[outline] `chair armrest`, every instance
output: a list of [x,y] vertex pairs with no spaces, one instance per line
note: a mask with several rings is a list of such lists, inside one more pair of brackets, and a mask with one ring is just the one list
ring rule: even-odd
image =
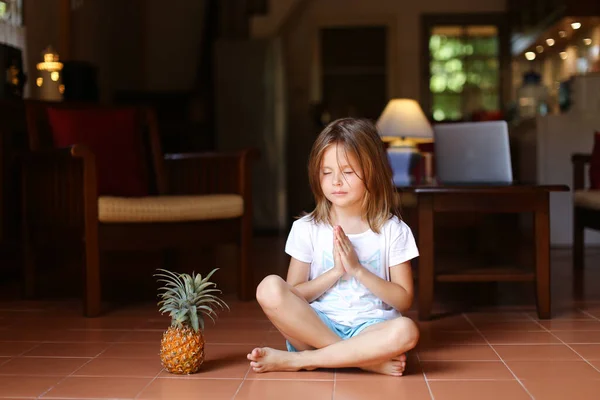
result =
[[581,190],[585,188],[585,166],[590,163],[592,158],[591,154],[576,153],[571,156],[571,160],[573,165],[573,190]]
[[177,153],[164,155],[167,174],[169,194],[203,194],[232,193],[239,194],[245,197],[251,194],[251,162],[259,158],[259,152],[255,149],[246,149],[236,152]]
[[97,188],[95,168],[95,158],[93,154],[87,147],[80,145],[76,145],[65,148],[29,152],[22,155],[22,197],[24,217],[30,224],[80,226],[83,222],[85,214],[90,213],[95,214],[97,220]]

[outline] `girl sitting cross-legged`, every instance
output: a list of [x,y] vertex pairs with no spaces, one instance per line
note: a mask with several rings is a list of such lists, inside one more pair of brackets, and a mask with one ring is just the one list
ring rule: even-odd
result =
[[416,323],[400,314],[409,309],[413,300],[412,259],[419,255],[411,229],[400,219],[392,173],[383,144],[374,125],[366,120],[347,118],[334,121],[321,132],[313,146],[309,160],[309,177],[316,204],[312,212],[294,222],[288,237],[285,250],[291,257],[286,281],[275,275],[268,276],[258,285],[256,297],[265,314],[286,339],[288,352],[269,348],[256,348],[247,356],[255,372],[295,371],[303,369],[356,367],[388,375],[402,376],[406,363],[406,352],[417,345],[419,334]]

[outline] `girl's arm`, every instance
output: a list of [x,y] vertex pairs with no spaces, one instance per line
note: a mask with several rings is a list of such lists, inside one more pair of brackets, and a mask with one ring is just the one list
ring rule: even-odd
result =
[[357,268],[354,277],[375,295],[384,302],[402,313],[411,307],[414,295],[411,265],[411,261],[409,261],[390,267],[390,281],[385,280],[374,274],[364,267]]
[[344,274],[344,268],[335,267],[324,273],[312,280],[308,280],[310,269],[310,264],[302,262],[292,257],[289,266],[287,278],[287,283],[295,287],[309,303],[316,299],[335,284]]

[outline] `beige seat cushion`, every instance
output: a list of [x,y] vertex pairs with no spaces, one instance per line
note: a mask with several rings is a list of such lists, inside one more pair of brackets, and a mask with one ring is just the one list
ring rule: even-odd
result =
[[598,210],[600,210],[600,190],[579,190],[574,193],[574,204],[578,206]]
[[242,216],[244,204],[243,199],[240,195],[230,194],[212,195],[170,196],[156,196],[133,198],[102,196],[98,200],[99,221],[106,223],[131,222],[168,222],[208,220],[234,218]]

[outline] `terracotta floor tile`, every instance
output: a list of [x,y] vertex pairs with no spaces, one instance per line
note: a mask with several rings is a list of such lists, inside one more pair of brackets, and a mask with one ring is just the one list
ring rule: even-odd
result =
[[515,378],[501,361],[422,361],[421,364],[424,372],[428,380],[476,380],[480,379],[493,380],[513,380]]
[[524,388],[515,380],[509,381],[435,381],[429,382],[430,387],[433,395],[436,400],[479,400],[483,399],[490,400],[504,400],[508,399],[513,400],[531,400],[531,398]]
[[579,356],[565,345],[494,345],[493,347],[504,361],[542,361],[546,360],[559,361],[578,361],[582,360]]
[[579,379],[583,380],[592,379],[600,379],[600,372],[597,371],[585,361],[507,361],[506,363],[519,380],[532,379]]
[[496,312],[481,312],[465,313],[464,316],[475,324],[486,322],[519,321],[530,321],[531,319],[527,312],[504,312],[498,311]]
[[0,375],[35,376],[65,376],[72,373],[91,360],[87,358],[63,358],[31,357],[20,357],[12,359],[0,367]]
[[428,331],[422,332],[419,339],[418,348],[435,347],[457,345],[471,345],[478,344],[482,345],[486,344],[484,337],[481,334],[474,330],[470,332],[442,331],[439,331]]
[[269,332],[268,333],[262,344],[263,346],[267,346],[277,348],[288,349],[285,345],[285,339],[279,331],[275,330]]
[[124,331],[94,330],[90,330],[44,329],[11,329],[5,332],[0,331],[0,341],[22,341],[45,342],[113,342],[123,335]]
[[144,342],[152,343],[156,343],[161,341],[164,331],[158,330],[138,330],[134,331],[128,331],[123,334],[118,340],[119,343],[129,342],[134,343],[146,343]]
[[551,331],[600,331],[600,321],[592,320],[564,320],[558,321],[540,321],[539,323]]
[[213,329],[206,329],[205,334],[206,343],[225,344],[240,344],[259,345],[265,341],[269,333],[269,329],[238,329],[234,330],[223,328],[217,328]]
[[[565,320],[592,320],[595,318],[587,313],[580,310],[558,310],[554,307],[552,316],[552,320],[556,321]],[[537,313],[533,312],[528,314],[534,319],[538,320]]]
[[422,361],[497,361],[500,359],[489,345],[464,345],[462,346],[446,346],[433,349],[424,349],[418,351],[419,359]]
[[513,331],[486,331],[482,333],[489,343],[493,345],[496,344],[559,344],[562,342],[551,333],[547,332]]
[[3,329],[10,326],[15,324],[15,321],[13,320],[7,319],[9,318],[0,317],[0,329]]
[[162,369],[162,365],[158,356],[154,359],[140,358],[141,359],[131,358],[97,358],[92,360],[74,373],[73,376],[89,376],[112,377],[145,377],[154,378]]
[[533,395],[535,399],[546,400],[563,400],[567,399],[580,400],[597,400],[600,392],[600,380],[591,380],[575,379],[575,380],[555,378],[551,380],[527,380],[522,382],[529,392]]
[[271,330],[275,329],[271,322],[267,320],[247,319],[236,319],[234,318],[224,319],[218,318],[213,326],[212,321],[206,320],[207,329],[221,329],[262,330]]
[[14,341],[10,342],[6,341],[0,341],[0,356],[15,356],[20,355],[29,351],[40,345],[40,343],[32,342],[22,342]]
[[465,318],[461,315],[457,316],[443,317],[439,319],[428,321],[415,321],[419,327],[420,330],[428,329],[430,330],[453,331],[472,331],[475,329],[471,323]]
[[89,343],[43,343],[22,354],[27,357],[96,357],[113,344],[109,343],[98,343],[93,342]]
[[160,342],[156,342],[154,343],[116,343],[103,352],[99,357],[120,358],[122,357],[127,358],[153,358],[158,357],[160,350]]
[[581,355],[584,359],[589,360],[600,360],[600,344],[573,344],[569,346],[576,352]]
[[600,344],[600,331],[557,331],[553,333],[561,340],[568,344]]
[[113,377],[67,377],[43,396],[42,398],[73,398],[77,399],[96,398],[135,398],[140,391],[146,387],[152,380],[151,378]]
[[0,376],[0,381],[1,395],[6,397],[10,396],[19,397],[31,397],[35,398],[41,395],[51,388],[63,378],[61,377],[41,377],[19,376]]
[[426,400],[432,399],[425,381],[409,381],[402,377],[393,379],[372,381],[373,385],[368,382],[362,381],[336,381],[333,400],[369,400],[373,399],[382,400],[395,400],[399,399]]
[[[593,367],[599,372],[600,372],[600,360],[587,360],[591,365]],[[599,377],[598,379],[600,379]]]
[[55,317],[27,318],[19,318],[17,325],[22,328],[34,328],[55,329],[59,327],[62,329],[89,329],[112,330],[123,330],[134,329],[143,324],[148,319],[141,317],[128,317],[130,318],[105,316],[94,318],[85,318],[81,316],[75,317]]
[[239,379],[172,379],[158,378],[142,391],[138,399],[142,400],[161,399],[194,400],[204,398],[218,400],[231,400],[243,381]]
[[[353,369],[344,369],[258,374],[250,370],[246,354],[259,344],[284,349],[284,339],[268,320],[256,301],[240,302],[233,293],[223,297],[232,310],[220,312],[215,325],[207,319],[205,361],[198,373],[189,376],[173,375],[162,370],[159,354],[161,336],[170,323],[170,317],[160,314],[154,301],[105,304],[107,311],[99,318],[83,318],[80,299],[53,301],[0,301],[0,397],[36,398],[44,394],[46,398],[64,399],[109,398],[151,398],[183,399],[190,398],[230,399],[258,398],[295,399],[431,399],[507,399],[534,398],[544,400],[597,398],[600,390],[600,296],[600,271],[586,273],[586,286],[583,292],[573,293],[570,250],[553,250],[553,319],[538,321],[531,290],[521,303],[517,290],[503,284],[499,285],[497,302],[465,313],[447,313],[453,305],[452,296],[447,303],[441,290],[434,305],[437,318],[430,321],[418,321],[417,304],[405,314],[418,323],[421,335],[417,348],[409,353],[408,367],[404,376],[396,378]],[[274,240],[257,238],[256,244],[263,250],[253,256],[259,261],[273,260],[279,273],[286,273],[288,257],[272,257],[273,252],[284,255],[285,238]],[[600,250],[587,252],[589,265],[600,265]],[[511,372],[510,367],[532,391],[530,396]],[[575,342],[565,346],[557,336],[566,341]],[[257,270],[257,280],[266,269]],[[9,292],[0,287],[0,297]]]
[[488,331],[544,331],[545,329],[534,321],[486,321],[484,322],[476,322],[475,325],[479,330],[483,332]]
[[235,396],[235,400],[252,400],[256,399],[267,400],[305,400],[309,399],[314,400],[328,400],[332,399],[334,383],[333,381],[301,381],[279,380],[246,380],[242,385],[237,395]]

